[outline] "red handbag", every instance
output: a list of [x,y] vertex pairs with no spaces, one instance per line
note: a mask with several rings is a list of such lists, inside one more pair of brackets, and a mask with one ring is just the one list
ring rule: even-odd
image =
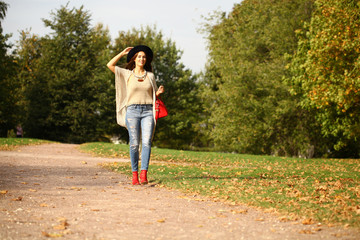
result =
[[166,109],[165,105],[162,100],[158,97],[156,98],[155,107],[155,112],[156,110],[155,116],[156,120],[163,117],[167,116],[168,114],[167,107]]

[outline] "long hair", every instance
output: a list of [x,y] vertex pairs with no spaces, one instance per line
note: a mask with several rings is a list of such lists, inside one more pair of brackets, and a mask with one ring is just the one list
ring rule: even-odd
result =
[[[135,60],[138,54],[139,53],[136,53],[127,64],[125,68],[131,70],[132,70],[136,67],[135,64]],[[147,58],[146,54],[145,52],[146,60],[145,64],[144,69],[149,72],[152,72],[152,67],[151,62],[148,61],[148,56]]]

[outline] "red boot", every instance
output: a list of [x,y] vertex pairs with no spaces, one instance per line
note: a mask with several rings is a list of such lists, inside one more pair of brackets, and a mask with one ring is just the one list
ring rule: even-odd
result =
[[133,174],[132,185],[139,185],[140,184],[138,178],[138,171],[134,171]]
[[140,176],[140,180],[141,184],[148,184],[147,175],[147,170],[141,170]]

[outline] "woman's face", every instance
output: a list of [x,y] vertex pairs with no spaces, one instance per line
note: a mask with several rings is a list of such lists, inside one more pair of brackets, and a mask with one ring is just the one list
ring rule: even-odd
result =
[[136,66],[140,67],[144,67],[146,62],[146,56],[144,52],[140,51],[140,53],[139,51],[135,60],[135,62]]

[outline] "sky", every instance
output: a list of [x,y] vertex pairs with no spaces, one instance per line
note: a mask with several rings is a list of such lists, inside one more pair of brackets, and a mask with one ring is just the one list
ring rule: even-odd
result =
[[116,37],[117,38],[119,31],[126,31],[134,28],[139,29],[143,26],[156,26],[157,30],[162,32],[165,39],[170,39],[174,42],[179,50],[183,51],[181,60],[185,67],[196,73],[203,71],[207,60],[206,37],[197,30],[207,21],[203,18],[216,11],[230,13],[235,3],[241,3],[241,0],[130,0],[22,0],[1,0],[9,5],[5,18],[2,23],[4,34],[12,33],[13,35],[9,42],[14,43],[18,40],[20,36],[19,32],[23,30],[30,30],[31,33],[43,36],[50,33],[50,29],[45,27],[42,19],[51,19],[51,13],[68,3],[69,8],[78,8],[83,5],[85,10],[89,11],[92,18],[91,26],[95,26],[97,23],[101,23],[108,28],[113,41]]

